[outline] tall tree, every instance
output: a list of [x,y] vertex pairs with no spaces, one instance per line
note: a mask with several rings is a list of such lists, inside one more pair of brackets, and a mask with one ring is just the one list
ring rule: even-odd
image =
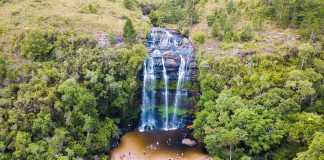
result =
[[134,43],[136,40],[136,32],[133,25],[131,20],[128,17],[125,24],[124,23],[123,32],[123,37],[125,41],[125,42],[130,43]]
[[307,62],[310,57],[315,53],[315,49],[313,47],[310,43],[304,43],[298,47],[299,51],[298,50],[298,55],[301,59],[301,68],[302,70],[304,66]]
[[308,148],[308,150],[304,152],[298,153],[296,158],[293,160],[320,160],[324,159],[324,133],[322,132],[318,132],[314,134],[316,135],[315,136]]

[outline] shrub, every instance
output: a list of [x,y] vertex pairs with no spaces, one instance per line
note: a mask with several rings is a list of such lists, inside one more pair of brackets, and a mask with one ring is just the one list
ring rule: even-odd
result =
[[7,70],[7,65],[4,57],[1,55],[3,53],[0,53],[0,80],[6,79],[5,78]]
[[134,9],[135,5],[135,1],[133,0],[123,0],[123,3],[126,8],[131,10]]
[[51,34],[50,33],[42,32],[38,30],[32,30],[28,32],[27,33],[22,42],[22,48],[21,46],[22,53],[23,55],[32,60],[45,60],[49,58],[50,56],[50,54],[54,47],[53,42],[54,42],[52,38],[53,38]]
[[87,7],[87,12],[90,13],[94,14],[97,13],[97,6],[92,4],[89,4]]
[[229,0],[227,3],[227,12],[229,13],[233,13],[231,12],[235,11],[235,8],[233,0]]
[[123,37],[125,41],[125,42],[130,43],[134,43],[136,40],[136,32],[132,23],[130,19],[127,19],[125,24],[123,28]]
[[233,32],[229,31],[230,32],[226,32],[223,38],[224,41],[229,42],[237,41],[238,39],[237,35]]
[[159,16],[157,12],[153,10],[153,11],[150,12],[149,17],[151,19],[151,23],[155,26],[159,23]]
[[220,28],[219,23],[214,23],[212,26],[212,33],[213,37],[217,37],[221,38],[222,36]]
[[192,37],[195,43],[203,44],[205,41],[205,37],[204,33],[195,33]]
[[108,36],[108,39],[111,45],[113,45],[117,43],[117,39],[115,33],[114,32],[110,32]]
[[244,30],[240,33],[240,40],[243,41],[248,41],[252,40],[253,36],[252,38],[252,31],[250,26],[246,26],[242,29]]

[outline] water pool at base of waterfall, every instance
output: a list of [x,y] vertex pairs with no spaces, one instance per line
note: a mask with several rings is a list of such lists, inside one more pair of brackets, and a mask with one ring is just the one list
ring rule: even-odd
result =
[[119,146],[111,151],[110,158],[112,160],[167,160],[171,159],[173,160],[177,159],[186,160],[205,160],[209,159],[209,155],[206,152],[203,147],[198,145],[194,147],[190,147],[181,143],[185,135],[184,133],[178,130],[166,131],[155,131],[157,130],[150,131],[140,132],[136,130],[129,132],[125,133],[121,138]]
[[[190,101],[190,98],[199,96],[193,93],[186,84],[189,82],[195,83],[197,77],[198,71],[195,59],[195,54],[194,49],[189,39],[181,35],[177,31],[164,28],[152,28],[151,33],[148,37],[146,45],[149,51],[148,56],[144,61],[139,77],[142,81],[141,108],[141,114],[139,120],[139,128],[130,132],[124,133],[120,140],[120,144],[111,151],[111,160],[172,160],[176,159],[195,160],[204,160],[209,159],[209,155],[207,154],[202,146],[189,147],[181,142],[185,138],[194,138],[191,136],[192,130],[185,127],[192,124],[194,117],[193,112],[187,112],[194,110],[195,104]],[[188,143],[195,143],[197,142],[187,139]]]

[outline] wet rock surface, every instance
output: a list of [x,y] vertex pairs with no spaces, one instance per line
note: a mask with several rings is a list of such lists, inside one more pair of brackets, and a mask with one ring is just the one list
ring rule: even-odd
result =
[[[180,35],[178,31],[173,29],[152,28],[156,30],[153,36],[152,35],[148,36],[146,46],[150,49],[149,57],[154,58],[154,67],[156,68],[155,72],[158,74],[156,78],[161,79],[162,77],[162,70],[163,68],[161,59],[164,58],[165,62],[165,66],[169,76],[170,80],[177,80],[179,67],[181,61],[180,55],[185,59],[186,63],[186,67],[188,68],[188,72],[185,76],[185,80],[196,80],[198,76],[198,70],[197,63],[195,59],[195,52],[193,46],[188,38],[184,37],[185,36]],[[141,70],[139,74],[139,78],[143,79],[143,70]],[[168,34],[165,34],[165,30],[169,32]],[[166,37],[169,36],[170,38]]]
[[197,142],[193,140],[191,140],[187,138],[186,138],[182,140],[182,144],[184,144],[188,146],[193,147],[197,145]]
[[147,42],[146,46],[149,51],[148,56],[145,60],[142,68],[138,75],[139,78],[143,81],[142,94],[142,99],[140,127],[140,131],[156,130],[172,130],[182,128],[188,124],[192,124],[193,119],[189,116],[195,109],[196,103],[197,87],[194,83],[197,83],[198,71],[197,63],[195,59],[195,51],[191,42],[187,37],[180,35],[177,30],[165,28],[152,28],[150,34],[147,38]]

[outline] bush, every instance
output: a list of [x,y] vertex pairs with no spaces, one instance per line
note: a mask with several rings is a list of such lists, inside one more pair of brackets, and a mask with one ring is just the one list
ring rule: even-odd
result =
[[159,16],[157,12],[153,10],[153,11],[150,12],[149,17],[151,20],[151,24],[152,22],[153,26],[157,26],[157,25],[159,22]]
[[87,12],[90,13],[94,14],[97,13],[97,6],[92,4],[89,4],[87,7]]
[[6,74],[7,70],[7,64],[5,59],[1,54],[3,53],[0,53],[0,81],[4,79],[5,79]]
[[113,45],[117,43],[117,39],[115,33],[114,32],[110,32],[108,36],[108,39],[111,45]]
[[124,6],[128,9],[133,10],[135,6],[135,1],[133,0],[123,0],[123,2]]
[[233,32],[229,31],[230,32],[226,32],[223,38],[224,41],[229,42],[237,41],[238,39],[237,35]]
[[253,36],[252,35],[252,31],[250,26],[246,26],[242,29],[244,30],[240,33],[240,40],[242,41],[246,41],[244,42],[252,40]]
[[233,0],[229,0],[227,3],[227,12],[229,13],[233,13],[231,12],[235,11],[235,8]]
[[195,43],[203,44],[205,41],[205,37],[204,33],[195,33],[192,37]]
[[22,47],[21,47],[23,55],[32,60],[45,60],[49,58],[52,50],[53,50],[54,46],[53,43],[54,43],[52,35],[50,33],[42,32],[38,30],[34,30],[27,32],[27,33],[22,42]]
[[214,23],[212,26],[212,33],[213,37],[216,37],[221,38],[222,36],[222,34],[220,28],[219,23]]
[[125,42],[130,43],[134,43],[136,40],[136,32],[132,23],[130,19],[127,19],[125,24],[123,28],[123,37],[125,41]]

